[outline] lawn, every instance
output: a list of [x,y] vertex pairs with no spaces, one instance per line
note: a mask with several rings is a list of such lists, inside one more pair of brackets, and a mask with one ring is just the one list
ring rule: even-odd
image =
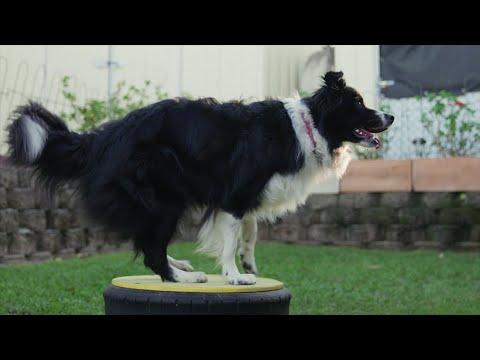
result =
[[[292,293],[291,314],[480,314],[480,253],[466,253],[423,251],[403,252],[380,250],[369,250],[327,247],[299,246],[279,244],[258,244],[257,261],[262,277],[270,277],[282,280]],[[4,267],[0,267],[0,314],[103,314],[102,292],[113,277],[137,274],[149,274],[140,259],[133,261],[132,253],[117,253],[84,258]],[[219,273],[212,260],[201,255],[193,255],[194,243],[181,243],[170,246],[170,254],[179,259],[190,259],[194,268],[208,272]]]

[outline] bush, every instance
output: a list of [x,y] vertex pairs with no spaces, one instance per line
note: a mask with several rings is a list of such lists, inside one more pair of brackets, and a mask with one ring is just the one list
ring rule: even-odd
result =
[[158,86],[153,89],[154,94],[152,95],[152,87],[150,81],[145,81],[143,89],[132,85],[127,86],[126,82],[122,81],[118,83],[115,90],[112,95],[111,103],[106,99],[89,99],[83,104],[79,104],[77,97],[70,88],[70,78],[66,75],[62,80],[62,93],[68,104],[69,110],[61,113],[61,116],[67,121],[78,124],[80,130],[87,130],[95,127],[109,120],[120,119],[130,112],[148,104],[150,99],[153,97],[157,102],[168,97],[167,93],[162,91],[161,87]]
[[446,157],[451,156],[461,156],[478,154],[480,149],[479,145],[480,135],[480,123],[475,118],[475,111],[465,103],[460,101],[456,95],[447,91],[425,93],[425,96],[417,96],[418,101],[427,102],[427,111],[421,113],[421,122],[424,127],[432,137],[431,146],[438,151],[439,155]]

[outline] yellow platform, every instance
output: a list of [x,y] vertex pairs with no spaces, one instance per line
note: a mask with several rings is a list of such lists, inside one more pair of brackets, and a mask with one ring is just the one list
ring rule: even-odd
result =
[[119,277],[112,280],[112,285],[123,288],[167,292],[181,292],[204,293],[235,293],[258,292],[277,290],[284,287],[283,283],[274,279],[262,278],[256,278],[256,284],[250,285],[229,285],[221,275],[207,275],[208,279],[208,283],[181,283],[163,282],[158,275],[144,275],[142,276],[133,276]]

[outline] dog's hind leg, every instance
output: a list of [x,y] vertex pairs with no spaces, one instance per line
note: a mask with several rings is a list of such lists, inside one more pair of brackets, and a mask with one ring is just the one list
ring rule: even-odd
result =
[[241,231],[239,253],[241,259],[242,265],[246,273],[257,274],[257,270],[254,253],[256,241],[257,241],[257,219],[253,216],[245,216],[241,221]]
[[158,220],[149,234],[145,233],[141,236],[137,236],[135,240],[144,255],[144,264],[161,277],[163,281],[176,282],[193,282],[191,283],[207,282],[207,276],[202,272],[187,272],[171,265],[167,255],[167,246],[175,231],[178,219],[177,214],[173,208],[166,208],[160,219]]
[[[177,267],[171,265],[166,256],[166,251],[159,247],[158,246],[152,256],[152,252],[145,253],[145,265],[149,267],[162,278],[163,281],[172,282],[199,283],[207,282],[208,280],[204,272],[190,272],[191,270],[185,271]],[[192,269],[191,265],[182,263],[182,265],[188,265]],[[179,261],[175,260],[177,265]],[[165,261],[162,259],[165,258]]]
[[173,275],[174,280],[172,280],[176,282],[195,283],[204,283],[208,281],[208,279],[205,273],[203,272],[189,272],[181,270],[175,267],[171,267]]
[[189,272],[193,271],[193,268],[188,260],[177,260],[172,257],[167,255],[168,263],[173,267],[177,268],[177,269]]
[[[177,223],[176,235],[186,239],[190,234],[186,230],[187,226],[190,222],[191,218],[189,217],[190,213],[185,211],[180,218]],[[167,255],[167,258],[170,265],[171,266],[183,271],[192,272],[193,268],[191,264],[188,260],[178,260],[172,257]]]

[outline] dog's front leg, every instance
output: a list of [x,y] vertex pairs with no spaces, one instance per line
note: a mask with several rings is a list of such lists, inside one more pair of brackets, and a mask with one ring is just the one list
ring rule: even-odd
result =
[[200,246],[199,251],[217,257],[222,267],[222,274],[230,284],[237,285],[248,285],[256,283],[256,277],[252,274],[240,274],[235,261],[241,226],[241,220],[226,212],[222,211],[218,211],[216,215],[212,215],[204,224],[200,230],[199,234]]
[[256,277],[252,274],[240,274],[236,264],[235,260],[240,232],[241,221],[229,214],[224,215],[224,223],[219,226],[222,226],[223,239],[224,243],[223,250],[221,257],[222,273],[229,283],[235,285],[250,285],[256,283]]

